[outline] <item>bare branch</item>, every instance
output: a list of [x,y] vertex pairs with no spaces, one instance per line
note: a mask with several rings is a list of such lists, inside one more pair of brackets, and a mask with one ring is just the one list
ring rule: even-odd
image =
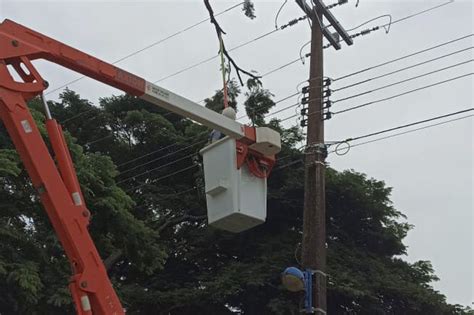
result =
[[209,0],[204,0],[204,3],[209,13],[211,23],[214,24],[219,41],[222,42],[222,51],[226,57],[235,69],[239,80],[242,86],[244,86],[244,85],[240,72],[241,72],[254,79],[258,79],[262,77],[258,76],[257,76],[251,73],[240,68],[229,54],[225,47],[225,46],[224,42],[222,38],[222,34],[226,34],[221,27],[217,21],[214,16],[214,13],[211,6],[209,2]]
[[175,225],[181,223],[185,221],[198,221],[206,218],[208,216],[204,215],[199,216],[189,215],[182,215],[184,216],[177,217],[169,220],[165,222],[160,226],[158,227],[156,231],[159,233],[169,226],[171,225]]

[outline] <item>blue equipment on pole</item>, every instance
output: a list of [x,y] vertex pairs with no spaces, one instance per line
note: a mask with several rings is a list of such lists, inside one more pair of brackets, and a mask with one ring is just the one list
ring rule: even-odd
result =
[[313,270],[309,269],[303,271],[298,268],[294,267],[287,267],[282,274],[282,282],[286,289],[292,292],[305,291],[304,308],[304,312],[310,314],[314,313],[313,303],[312,298],[312,288],[313,290],[312,282]]

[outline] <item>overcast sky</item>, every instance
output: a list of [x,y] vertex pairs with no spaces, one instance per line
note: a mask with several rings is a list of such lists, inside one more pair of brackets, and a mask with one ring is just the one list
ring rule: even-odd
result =
[[[473,117],[466,119],[354,148],[346,156],[329,155],[330,165],[338,170],[353,169],[385,182],[393,189],[392,199],[396,208],[404,213],[414,227],[405,241],[408,246],[407,261],[430,260],[441,280],[433,286],[447,296],[449,302],[471,305],[473,299],[473,154]],[[207,17],[202,1],[42,1],[0,0],[0,19],[9,18],[95,56],[111,62]],[[388,34],[381,30],[355,40],[353,46],[338,51],[325,49],[325,75],[334,78],[472,33],[473,29],[473,2],[466,0],[455,2],[425,14],[394,24]],[[473,78],[469,76],[458,80],[340,115],[327,122],[326,140],[340,140],[472,107]],[[150,81],[154,81],[216,54],[218,47],[213,26],[205,23],[120,63],[121,67]],[[298,57],[301,46],[309,40],[309,25],[304,21],[294,26],[278,32],[230,53],[241,67],[265,73]],[[355,0],[336,8],[332,11],[345,28],[349,29],[379,15],[391,14],[395,20],[445,2],[441,1],[388,1],[360,0],[359,8],[355,7]],[[236,9],[217,17],[227,34],[225,39],[228,49],[273,29],[275,15],[283,0],[275,1],[255,1],[257,19],[251,21]],[[210,95],[221,85],[217,59],[159,83],[165,87],[197,102]],[[457,67],[336,104],[334,110],[353,106],[461,75],[474,72],[472,62]],[[430,63],[333,94],[332,100],[362,92],[414,76],[473,59],[472,49]],[[470,38],[336,82],[331,87],[337,88],[471,46],[474,41]],[[308,64],[296,63],[263,79],[264,85],[274,93],[277,100],[296,92],[296,84],[308,78]],[[68,87],[95,102],[100,98],[119,91],[86,78]],[[44,62],[36,62],[44,78],[50,82],[51,89],[77,78],[78,74]],[[302,15],[294,0],[289,0],[279,19],[279,25]],[[225,9],[239,1],[213,1],[215,13]],[[277,104],[277,110],[297,101],[297,97]],[[294,115],[294,108],[278,114],[282,118]],[[388,18],[382,18],[367,25],[373,26],[388,22]],[[286,121],[288,125],[297,124],[296,118]],[[54,100],[59,94],[53,93],[47,96]]]

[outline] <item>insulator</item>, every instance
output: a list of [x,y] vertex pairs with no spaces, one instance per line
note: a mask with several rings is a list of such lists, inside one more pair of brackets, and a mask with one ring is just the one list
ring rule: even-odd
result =
[[302,116],[303,116],[307,115],[308,109],[309,108],[302,108],[301,111],[300,110]]
[[323,91],[323,97],[327,97],[331,96],[332,90],[328,89],[327,89]]
[[327,100],[323,102],[323,108],[326,109],[330,108],[332,106],[332,102],[331,100]]
[[309,97],[303,97],[301,100],[301,104],[308,104],[309,102]]
[[309,93],[309,86],[304,86],[306,87],[303,87],[301,91],[302,91],[303,94],[305,94]]
[[308,120],[304,119],[303,120],[302,119],[300,123],[301,127],[303,127],[307,126],[307,121]]

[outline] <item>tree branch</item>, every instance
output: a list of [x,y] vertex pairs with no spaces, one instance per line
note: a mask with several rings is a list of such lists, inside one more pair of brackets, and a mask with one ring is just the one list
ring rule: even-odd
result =
[[158,227],[156,231],[159,233],[169,226],[173,224],[174,225],[178,224],[185,221],[198,221],[206,218],[208,216],[204,215],[199,216],[189,215],[182,215],[184,216],[177,217],[169,220],[165,222],[160,226]]
[[215,18],[213,10],[209,2],[209,0],[204,0],[204,3],[209,13],[211,23],[214,24],[216,30],[217,36],[219,40],[222,44],[222,51],[226,57],[235,69],[239,80],[242,86],[244,86],[244,84],[241,76],[241,72],[254,79],[258,79],[262,77],[258,76],[257,76],[251,73],[240,68],[229,54],[225,47],[225,46],[224,42],[222,38],[222,34],[226,34],[221,27]]
[[118,260],[122,257],[123,253],[124,252],[120,249],[118,249],[110,255],[104,260],[104,264],[107,271],[109,271]]

